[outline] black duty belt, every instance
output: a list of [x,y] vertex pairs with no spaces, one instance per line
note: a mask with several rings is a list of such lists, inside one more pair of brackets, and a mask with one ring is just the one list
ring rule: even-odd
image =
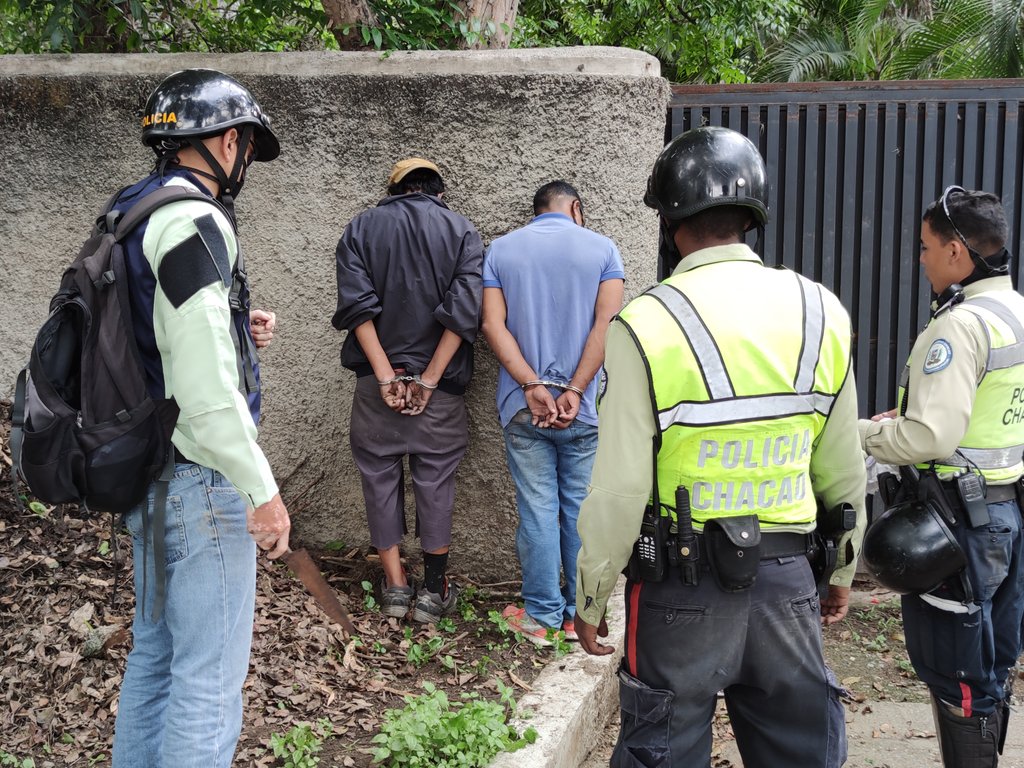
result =
[[800,556],[807,554],[810,548],[810,538],[808,534],[788,532],[766,532],[762,530],[760,550],[760,559],[767,560],[787,557]]
[[[988,485],[986,491],[985,500],[988,504],[1008,501],[1017,499],[1017,489],[1019,480],[1007,485]],[[944,491],[950,502],[954,505],[954,509],[961,509],[961,503],[959,494],[955,480],[940,481]]]
[[175,463],[195,463],[183,455],[176,446],[173,446],[173,450]]
[[[789,557],[805,556],[812,548],[810,534],[790,532],[767,532],[762,529],[759,556],[761,560],[770,560]],[[697,535],[703,538],[703,533]]]

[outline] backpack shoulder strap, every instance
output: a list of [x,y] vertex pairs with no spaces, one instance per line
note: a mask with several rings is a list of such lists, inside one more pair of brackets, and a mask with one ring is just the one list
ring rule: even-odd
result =
[[116,226],[108,226],[108,231],[113,231],[116,240],[120,241],[125,239],[132,230],[159,208],[172,202],[187,200],[196,200],[216,206],[223,211],[223,207],[216,200],[201,192],[192,190],[178,185],[168,185],[160,188],[146,195],[133,205],[130,210],[118,219],[118,213],[115,209],[108,211],[108,225],[112,225],[111,216],[116,222]]

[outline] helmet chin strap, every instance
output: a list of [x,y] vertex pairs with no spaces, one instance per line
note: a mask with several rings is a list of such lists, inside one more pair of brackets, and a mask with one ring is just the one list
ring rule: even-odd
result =
[[219,191],[217,199],[235,220],[234,200],[242,189],[248,164],[246,156],[248,147],[254,132],[254,126],[244,125],[238,133],[238,150],[230,173],[226,173],[221,165],[200,138],[188,139],[188,144],[194,148],[213,170],[213,174],[190,167],[191,172],[217,182]]
[[659,245],[658,273],[657,278],[659,282],[664,280],[671,276],[682,259],[674,240],[674,236],[680,222],[669,222],[664,216],[660,214],[661,241]]

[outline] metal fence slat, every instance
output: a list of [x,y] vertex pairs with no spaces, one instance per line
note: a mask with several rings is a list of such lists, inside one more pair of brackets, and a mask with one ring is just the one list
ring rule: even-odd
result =
[[1024,226],[1019,208],[1024,194],[1024,129],[1021,112],[1024,101],[1024,80],[991,81],[933,81],[685,86],[674,86],[666,128],[671,137],[686,129],[706,124],[727,125],[747,135],[762,151],[768,172],[770,220],[761,250],[766,264],[784,264],[820,281],[837,294],[852,316],[855,332],[855,367],[862,416],[892,407],[898,377],[913,340],[929,316],[930,291],[919,264],[920,221],[923,210],[951,183],[998,193],[1008,214],[1009,239],[1019,286],[1024,278]]

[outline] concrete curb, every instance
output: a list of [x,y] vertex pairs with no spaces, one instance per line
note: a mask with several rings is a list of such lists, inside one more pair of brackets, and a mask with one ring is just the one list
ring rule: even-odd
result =
[[589,656],[576,645],[572,653],[546,666],[519,702],[520,710],[530,716],[517,718],[511,723],[520,732],[531,725],[539,734],[536,742],[516,752],[499,754],[489,768],[578,768],[593,748],[618,706],[617,670],[622,653],[624,633],[624,577],[620,577],[608,604],[607,619],[610,632],[606,642],[616,647],[615,653],[601,657]]

